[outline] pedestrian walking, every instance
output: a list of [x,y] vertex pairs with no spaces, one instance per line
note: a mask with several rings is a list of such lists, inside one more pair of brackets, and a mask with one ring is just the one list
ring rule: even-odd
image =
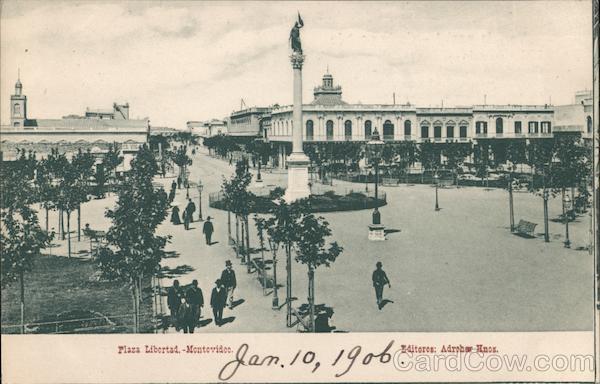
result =
[[186,207],[183,212],[183,218],[184,226],[185,230],[189,230],[190,219],[189,216],[187,207]]
[[203,226],[203,232],[205,236],[207,246],[208,245],[212,245],[212,243],[211,238],[214,231],[213,223],[212,225],[211,218],[212,217],[208,216]]
[[204,304],[204,300],[202,290],[198,286],[198,282],[195,278],[192,282],[192,286],[187,290],[186,295],[186,300],[190,305],[192,313],[194,320],[194,324],[197,325],[200,319],[201,315],[201,309]]
[[382,263],[378,261],[376,264],[376,269],[372,275],[372,280],[376,295],[377,302],[379,309],[381,309],[382,297],[384,285],[388,285],[389,288],[391,288],[390,282],[385,272],[382,268]]
[[178,176],[177,179],[177,183],[178,189],[181,189],[182,185],[180,184],[182,184],[182,180],[181,176]]
[[169,201],[172,203],[175,197],[177,186],[177,184],[174,180],[171,185],[171,188],[169,194]]
[[183,291],[180,285],[178,280],[173,280],[173,286],[168,289],[167,297],[167,301],[168,307],[170,311],[170,316],[172,325],[176,325],[177,314],[181,303],[181,299],[183,296]]
[[193,215],[196,209],[195,203],[189,198],[188,199],[188,203],[186,207],[186,211],[188,211],[188,214],[190,222],[193,222]]
[[212,290],[211,295],[211,299],[210,304],[212,308],[213,312],[214,319],[217,326],[222,326],[222,320],[223,310],[226,305],[227,297],[227,292],[220,279],[215,280],[215,286]]
[[171,216],[171,222],[175,225],[180,225],[181,223],[181,221],[179,212],[179,208],[176,204],[174,207],[173,205]]
[[177,314],[178,328],[183,329],[184,333],[194,333],[195,321],[193,315],[192,308],[185,298],[182,298]]
[[232,264],[230,260],[226,260],[226,267],[223,271],[221,276],[221,280],[227,292],[227,296],[229,301],[229,309],[233,309],[234,293],[237,284],[236,279],[235,272],[232,268]]

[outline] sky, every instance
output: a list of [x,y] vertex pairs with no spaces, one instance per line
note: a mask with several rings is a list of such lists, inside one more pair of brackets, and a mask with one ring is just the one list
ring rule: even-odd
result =
[[591,1],[540,1],[518,2],[498,1],[436,2],[260,2],[66,1],[41,2],[6,0],[1,2],[0,45],[0,110],[3,125],[10,120],[9,102],[19,70],[24,93],[28,96],[28,118],[57,118],[71,114],[83,114],[86,108],[111,108],[113,102],[130,102],[130,117],[149,117],[152,125],[183,129],[187,121],[221,118],[240,108],[242,98],[247,106],[291,105],[293,76],[288,42],[289,32],[300,12],[304,21],[301,37],[305,60],[303,71],[303,101],[308,104],[313,98],[312,91],[328,68],[336,84],[342,85],[344,101],[351,102],[391,104],[395,92],[397,102],[425,106],[455,106],[482,104],[485,96],[488,104],[564,104],[572,102],[575,91],[592,88]]

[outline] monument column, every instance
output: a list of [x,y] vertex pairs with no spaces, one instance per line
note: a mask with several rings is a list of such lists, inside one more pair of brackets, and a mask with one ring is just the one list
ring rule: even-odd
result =
[[293,70],[293,116],[292,139],[292,152],[287,159],[288,173],[288,186],[286,190],[284,198],[289,203],[299,199],[307,198],[310,194],[308,169],[309,159],[303,151],[303,144],[302,131],[303,127],[302,110],[302,67],[305,56],[300,51],[294,51],[290,57]]

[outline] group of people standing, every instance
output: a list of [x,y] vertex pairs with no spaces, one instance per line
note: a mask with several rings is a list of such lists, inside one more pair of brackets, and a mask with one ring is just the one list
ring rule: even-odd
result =
[[[174,325],[177,331],[183,330],[184,333],[194,333],[195,328],[199,326],[202,308],[204,307],[204,299],[202,291],[198,286],[198,281],[194,279],[190,287],[186,290],[181,286],[178,280],[173,280],[173,286],[169,288],[167,296],[167,302],[170,312],[171,325]],[[234,292],[237,285],[235,271],[233,270],[231,261],[227,260],[226,267],[223,271],[220,278],[216,280],[210,296],[210,305],[212,309],[214,322],[219,327],[224,324],[223,317],[223,311],[225,307],[234,308]]]

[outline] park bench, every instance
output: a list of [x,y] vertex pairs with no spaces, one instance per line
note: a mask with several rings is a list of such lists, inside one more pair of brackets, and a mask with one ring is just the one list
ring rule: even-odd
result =
[[[292,322],[291,326],[297,326],[297,330],[301,332],[305,332],[310,330],[309,320],[308,318],[310,314],[308,304],[303,304],[297,308],[292,308],[292,315],[297,319]],[[317,321],[317,318],[323,316],[328,316],[327,312],[330,311],[333,313],[332,307],[328,307],[324,304],[316,304],[314,310],[315,321]],[[325,331],[327,332],[331,331],[334,327]],[[324,330],[316,330],[321,332]],[[302,329],[299,327],[302,326]]]
[[521,219],[518,224],[515,228],[515,234],[524,237],[531,238],[535,237],[534,230],[537,225],[538,224],[534,223],[524,220]]
[[382,184],[386,186],[396,186],[398,185],[400,180],[396,178],[383,178],[382,180]]
[[106,232],[104,231],[88,229],[83,229],[84,236],[89,237],[90,243],[90,257],[94,256],[94,251],[95,251],[106,242]]

